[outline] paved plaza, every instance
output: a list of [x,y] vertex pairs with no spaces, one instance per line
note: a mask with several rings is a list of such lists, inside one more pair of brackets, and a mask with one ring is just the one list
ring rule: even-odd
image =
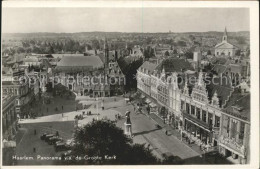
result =
[[[39,117],[35,119],[24,119],[20,120],[21,127],[17,136],[17,155],[21,156],[24,155],[29,156],[33,155],[50,156],[58,156],[59,154],[55,153],[53,146],[48,145],[48,144],[40,139],[40,135],[45,132],[52,133],[59,132],[60,136],[66,139],[71,139],[74,129],[74,119],[76,115],[80,115],[84,111],[91,111],[91,115],[84,115],[82,120],[77,121],[79,126],[89,123],[94,119],[109,118],[107,119],[115,120],[115,115],[119,114],[123,117],[117,121],[116,125],[124,130],[124,125],[125,119],[124,115],[127,110],[131,111],[132,130],[134,135],[133,139],[134,143],[149,144],[152,151],[158,158],[162,158],[162,154],[171,152],[173,155],[178,156],[183,159],[199,158],[200,154],[181,141],[174,135],[165,135],[165,131],[164,126],[161,130],[156,127],[157,122],[140,112],[134,112],[134,106],[130,103],[126,103],[124,97],[112,97],[110,98],[102,98],[98,100],[87,98],[80,98],[79,103],[86,105],[91,105],[86,109],[56,114]],[[18,165],[33,164],[31,165],[46,164],[55,164],[55,161],[47,161],[35,160],[33,161],[18,161]],[[36,149],[36,153],[33,153],[34,146]],[[33,131],[36,130],[37,134],[35,136]],[[104,105],[104,110],[100,109]]]

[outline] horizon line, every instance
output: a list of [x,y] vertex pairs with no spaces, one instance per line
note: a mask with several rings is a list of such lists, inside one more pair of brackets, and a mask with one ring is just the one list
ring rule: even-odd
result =
[[[168,32],[170,31],[166,32],[132,32],[116,31],[88,31],[84,32],[81,31],[77,32],[2,32],[2,34],[28,34],[43,33],[47,33],[64,34],[68,34],[85,33],[142,33],[146,34],[153,33],[165,33],[169,34],[174,33],[199,33],[218,32],[225,32],[223,31],[195,31],[179,32]],[[237,31],[228,31],[229,33],[246,32],[250,32],[250,30],[241,30]]]

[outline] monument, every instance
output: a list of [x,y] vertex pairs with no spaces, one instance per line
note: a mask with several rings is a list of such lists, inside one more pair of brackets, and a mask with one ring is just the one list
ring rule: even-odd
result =
[[130,111],[127,111],[125,114],[126,118],[126,122],[124,123],[125,127],[125,134],[128,136],[132,137],[132,126],[130,118]]

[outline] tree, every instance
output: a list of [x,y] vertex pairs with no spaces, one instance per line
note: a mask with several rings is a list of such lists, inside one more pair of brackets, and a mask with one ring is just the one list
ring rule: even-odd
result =
[[[121,128],[118,128],[112,121],[105,119],[100,120],[94,120],[90,123],[86,124],[84,127],[77,129],[74,136],[75,144],[72,149],[72,156],[84,157],[86,155],[89,157],[93,157],[97,156],[102,158],[95,160],[90,159],[84,160],[75,160],[69,161],[69,163],[78,164],[113,164],[155,164],[159,162],[159,161],[156,157],[152,155],[151,150],[147,149],[144,145],[136,144],[132,144],[132,139],[126,136]],[[111,160],[107,160],[104,156],[116,157]]]

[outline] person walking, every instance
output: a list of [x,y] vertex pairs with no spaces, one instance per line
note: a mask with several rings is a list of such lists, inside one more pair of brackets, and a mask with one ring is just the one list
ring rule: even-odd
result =
[[34,135],[38,134],[37,133],[35,128],[34,131]]
[[33,148],[33,152],[35,153],[36,152],[36,148],[34,146]]

